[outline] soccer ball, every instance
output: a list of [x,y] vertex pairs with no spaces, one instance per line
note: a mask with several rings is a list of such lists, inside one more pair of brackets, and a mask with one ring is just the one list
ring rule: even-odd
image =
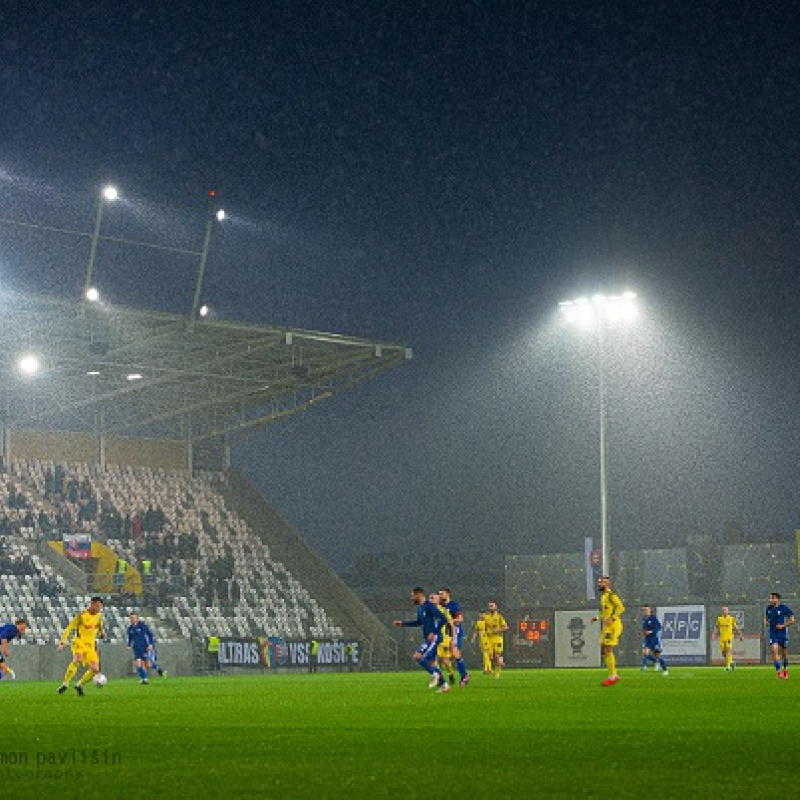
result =
[[96,686],[101,687],[107,685],[107,679],[105,675],[101,673],[99,673],[94,676],[93,680]]

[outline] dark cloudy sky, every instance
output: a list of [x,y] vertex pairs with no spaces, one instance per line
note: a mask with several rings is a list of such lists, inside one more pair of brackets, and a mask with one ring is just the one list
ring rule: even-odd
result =
[[[612,536],[619,547],[666,543],[736,522],[757,537],[784,538],[800,521],[798,509],[800,298],[800,147],[798,15],[791,4],[676,3],[618,4],[484,2],[153,3],[3,4],[0,16],[0,216],[86,230],[92,223],[96,187],[113,178],[129,199],[108,211],[105,231],[186,247],[198,247],[206,192],[214,187],[234,219],[216,232],[206,294],[221,316],[388,339],[413,346],[415,360],[379,380],[275,427],[237,448],[237,459],[319,550],[341,568],[369,549],[511,552],[576,548],[599,527],[596,352],[591,341],[558,324],[557,301],[583,293],[633,288],[641,300],[641,323],[609,337],[609,448]],[[97,280],[112,301],[181,311],[188,310],[195,262],[106,246],[98,255]],[[85,265],[85,241],[0,226],[0,280],[14,288],[77,294]]]

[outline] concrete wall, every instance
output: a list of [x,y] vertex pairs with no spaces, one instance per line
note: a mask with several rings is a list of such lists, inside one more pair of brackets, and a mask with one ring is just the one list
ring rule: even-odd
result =
[[[40,680],[60,683],[70,660],[69,647],[60,653],[55,645],[32,645],[11,643],[9,647],[10,656],[7,663],[15,671],[18,681]],[[157,645],[157,652],[160,666],[168,672],[170,676],[187,676],[193,674],[191,646],[189,640],[188,641],[168,642]],[[101,644],[99,648],[101,663],[101,671],[108,677],[109,681],[134,676],[134,671],[131,651],[121,644]]]

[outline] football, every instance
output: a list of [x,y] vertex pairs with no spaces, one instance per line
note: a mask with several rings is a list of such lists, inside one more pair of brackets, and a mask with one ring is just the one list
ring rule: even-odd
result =
[[99,673],[94,676],[93,680],[95,684],[99,687],[105,686],[107,682],[106,676],[102,673]]

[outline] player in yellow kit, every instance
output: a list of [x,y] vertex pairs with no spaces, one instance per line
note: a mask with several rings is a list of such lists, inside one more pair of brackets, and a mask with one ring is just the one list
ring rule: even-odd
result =
[[490,649],[490,645],[486,629],[485,612],[481,612],[478,619],[475,624],[472,639],[473,644],[477,637],[483,660],[483,670],[484,674],[491,674],[492,669]]
[[488,602],[488,611],[485,615],[486,631],[487,638],[489,645],[489,652],[491,663],[494,669],[494,678],[499,680],[503,664],[503,652],[504,646],[503,633],[508,630],[508,626],[503,616],[499,612],[496,602]]
[[734,617],[730,614],[728,606],[722,606],[722,615],[717,618],[715,625],[719,635],[719,645],[721,654],[725,661],[725,671],[730,671],[734,669],[735,665],[733,658],[733,644],[734,634],[738,634],[741,642],[744,637]]
[[433,593],[429,595],[429,600],[437,605],[444,615],[447,623],[441,629],[441,639],[437,648],[436,660],[442,670],[443,674],[446,673],[448,682],[453,685],[455,681],[452,659],[452,651],[451,647],[452,639],[452,628],[453,622],[451,614],[444,604],[442,599],[439,593]]
[[621,599],[610,589],[610,582],[608,576],[604,576],[599,579],[598,588],[601,594],[601,605],[599,617],[592,618],[592,622],[601,621],[601,649],[608,672],[608,678],[602,682],[602,686],[612,686],[620,680],[616,667],[616,657],[613,649],[618,645],[622,630],[622,615],[625,609]]
[[63,633],[58,647],[59,651],[63,651],[72,633],[71,651],[72,655],[72,660],[66,671],[63,682],[58,689],[58,694],[64,694],[67,690],[71,681],[82,664],[86,669],[75,687],[78,695],[83,696],[83,685],[99,672],[99,656],[97,650],[96,639],[97,635],[104,636],[102,614],[103,600],[98,596],[94,596],[91,600],[86,610],[77,615],[69,624]]

